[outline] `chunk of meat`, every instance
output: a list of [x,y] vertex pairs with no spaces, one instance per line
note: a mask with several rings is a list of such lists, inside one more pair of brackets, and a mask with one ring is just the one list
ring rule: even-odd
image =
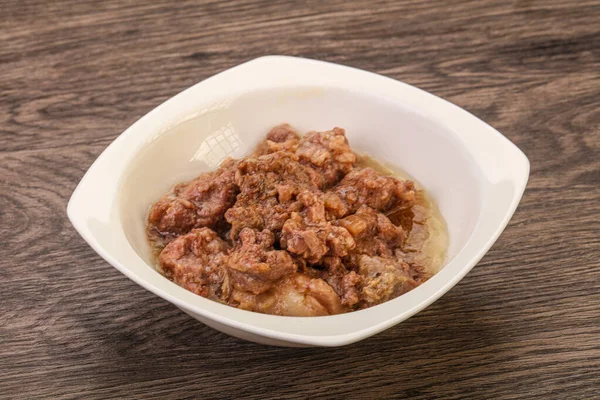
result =
[[221,239],[215,232],[208,228],[199,228],[179,237],[168,244],[159,255],[159,262],[163,272],[167,277],[179,285],[199,295],[216,300],[222,300],[227,298],[229,294],[228,275],[225,266],[229,244]]
[[363,255],[358,258],[358,273],[362,279],[361,301],[363,302],[363,306],[367,307],[384,302],[401,295],[415,288],[419,284],[411,277],[409,265],[399,260],[391,258],[375,257]]
[[341,257],[347,255],[349,250],[355,246],[354,240],[345,228],[336,226],[328,222],[321,224],[309,224],[299,213],[292,213],[292,216],[284,224],[281,235],[281,246],[289,252],[297,255],[312,264],[318,263],[326,254],[329,254]]
[[360,288],[362,285],[363,280],[361,278],[356,272],[351,271],[342,277],[340,287],[341,296],[343,305],[352,306],[356,305],[360,300]]
[[243,228],[248,227],[260,230],[268,229],[279,235],[285,221],[290,218],[292,212],[301,211],[302,205],[295,199],[299,193],[306,190],[317,190],[318,174],[310,168],[300,164],[297,157],[293,153],[279,152],[247,159],[240,163],[235,179],[240,188],[240,192],[234,205],[225,214],[226,220],[232,225],[230,237],[234,240]]
[[296,272],[297,265],[287,251],[274,250],[273,245],[275,240],[272,232],[267,230],[260,232],[246,227],[239,234],[239,242],[230,253],[227,264],[230,270],[231,284],[235,289],[256,294],[262,293],[270,289],[274,282],[286,275]]
[[362,206],[356,213],[336,222],[341,226],[346,228],[353,237],[356,245],[349,254],[345,261],[352,266],[357,266],[356,256],[365,254],[371,256],[393,257],[395,249],[401,247],[406,236],[402,228],[391,223],[391,221],[384,215],[367,206]]
[[331,286],[321,279],[313,278],[301,273],[297,273],[285,277],[273,288],[267,292],[257,295],[242,291],[234,290],[231,297],[230,304],[246,310],[285,316],[321,316],[337,314],[347,311],[342,305],[340,299]]
[[274,127],[267,133],[266,137],[257,147],[253,155],[256,156],[273,153],[278,151],[295,152],[300,141],[300,137],[296,131],[288,124],[282,124]]
[[297,201],[291,201],[279,202],[276,197],[271,197],[258,202],[253,202],[239,201],[225,213],[226,220],[231,224],[230,236],[234,241],[245,227],[259,230],[267,229],[273,232],[278,236],[283,227],[284,223],[288,220],[293,212],[300,211],[302,207],[301,203]]
[[317,189],[320,181],[319,173],[310,168],[305,166],[298,162],[298,157],[291,153],[281,151],[254,158],[247,158],[241,161],[235,174],[235,182],[240,188],[240,193],[237,200],[260,200],[269,197],[277,196],[279,193],[278,188],[282,186],[286,186],[286,191],[293,195],[298,193],[303,190],[312,189]]
[[207,227],[213,229],[217,229],[223,226],[225,211],[235,203],[238,188],[234,181],[234,176],[237,164],[234,160],[228,159],[216,171],[203,174],[187,184],[177,185],[173,190],[154,205],[149,212],[148,221],[148,235],[157,244],[167,243],[177,237],[195,228]]
[[362,284],[362,278],[354,271],[349,271],[343,264],[341,258],[337,257],[327,257],[322,260],[322,264],[327,268],[322,274],[323,279],[331,286],[341,299],[342,304],[346,306],[352,307],[360,301],[360,292]]
[[[371,168],[365,168],[358,170],[354,170],[348,173],[337,186],[332,189],[330,193],[331,198],[330,202],[335,202],[333,195],[337,196],[344,206],[346,214],[337,216],[341,217],[349,213],[355,213],[361,206],[366,205],[380,212],[387,212],[394,209],[410,207],[413,203],[415,198],[415,190],[413,181],[401,181],[393,177],[381,175]],[[338,209],[343,207],[338,205]]]
[[313,264],[317,263],[327,254],[332,256],[341,257],[348,255],[348,251],[355,247],[354,240],[348,231],[343,227],[335,225],[326,219],[324,201],[317,193],[306,191],[298,195],[298,199],[305,209],[299,213],[292,213],[289,219],[284,223],[281,234],[281,246],[288,251],[304,259],[309,263]]
[[314,279],[302,274],[296,274],[285,279],[276,289],[277,302],[273,304],[272,313],[280,315],[297,316],[314,316],[338,314],[344,311],[339,298],[331,286],[321,279]]
[[309,132],[302,138],[296,152],[301,163],[309,165],[314,168],[320,173],[322,180],[320,187],[322,188],[331,187],[340,181],[346,174],[352,170],[356,161],[356,156],[350,148],[344,129],[337,127],[330,131],[320,132]]

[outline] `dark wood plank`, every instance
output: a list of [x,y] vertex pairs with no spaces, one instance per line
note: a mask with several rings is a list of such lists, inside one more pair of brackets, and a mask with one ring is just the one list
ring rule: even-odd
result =
[[[0,398],[104,399],[109,398],[371,398],[600,398],[600,27],[600,1],[594,0],[571,2],[554,0],[478,1],[309,1],[300,5],[292,1],[238,0],[171,3],[164,1],[53,2],[4,0],[0,2],[0,254],[4,264],[0,272]],[[525,196],[509,227],[479,265],[452,291],[417,316],[374,337],[348,347],[333,349],[281,349],[246,343],[211,330],[132,283],[98,257],[75,233],[65,216],[66,203],[77,182],[99,153],[125,128],[156,105],[194,83],[231,66],[264,54],[289,54],[338,62],[377,72],[411,83],[456,103],[495,126],[524,150],[531,160],[531,177]]]

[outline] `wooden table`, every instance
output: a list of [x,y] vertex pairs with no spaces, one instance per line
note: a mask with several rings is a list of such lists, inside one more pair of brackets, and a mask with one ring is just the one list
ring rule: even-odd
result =
[[[583,399],[600,398],[600,1],[334,1],[283,2],[232,0],[193,2],[144,1],[60,2],[4,0],[0,2],[0,261],[0,397],[8,399],[203,398],[464,398],[522,398]],[[130,281],[94,253],[75,232],[64,215],[67,199],[90,164],[117,135],[146,112],[183,89],[224,69],[264,54],[286,54],[338,62],[403,80],[458,104],[494,126],[526,152],[532,164],[528,189],[511,223],[490,252],[469,275],[439,301],[411,319],[368,340],[342,348],[285,349],[251,344],[211,330]]]

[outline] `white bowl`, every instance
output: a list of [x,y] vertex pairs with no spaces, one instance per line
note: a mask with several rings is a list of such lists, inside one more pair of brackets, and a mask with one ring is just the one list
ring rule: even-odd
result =
[[[67,210],[70,220],[79,233],[98,254],[129,278],[209,326],[236,337],[267,344],[290,346],[337,346],[359,341],[403,321],[432,303],[456,284],[484,255],[502,232],[517,207],[528,179],[529,163],[525,155],[499,132],[459,107],[417,88],[379,75],[343,66],[300,58],[268,56],[242,64],[199,83],[170,99],[147,114],[121,134],[98,158],[87,172],[72,195]],[[447,264],[434,277],[410,292],[373,308],[341,315],[308,318],[272,316],[240,310],[197,296],[165,278],[155,270],[144,230],[145,217],[149,206],[174,184],[216,167],[225,156],[245,156],[271,126],[287,121],[300,131],[325,130],[338,126],[345,128],[352,147],[405,170],[426,188],[436,201],[448,225],[450,244]]]

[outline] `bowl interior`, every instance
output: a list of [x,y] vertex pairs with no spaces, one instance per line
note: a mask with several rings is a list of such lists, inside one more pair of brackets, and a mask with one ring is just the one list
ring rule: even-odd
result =
[[156,132],[129,165],[120,183],[120,195],[117,207],[123,230],[131,246],[146,263],[153,266],[153,258],[145,233],[145,221],[148,208],[175,184],[193,178],[202,172],[215,169],[226,156],[241,157],[250,152],[272,126],[286,121],[302,133],[312,130],[326,130],[337,126],[345,128],[352,148],[405,171],[425,188],[437,203],[448,227],[450,241],[447,262],[451,261],[459,252],[473,232],[481,211],[482,181],[477,165],[463,149],[456,134],[427,115],[400,102],[337,88],[297,87],[250,92],[235,98],[223,98],[208,107],[198,108],[197,112],[182,120],[156,127]]

